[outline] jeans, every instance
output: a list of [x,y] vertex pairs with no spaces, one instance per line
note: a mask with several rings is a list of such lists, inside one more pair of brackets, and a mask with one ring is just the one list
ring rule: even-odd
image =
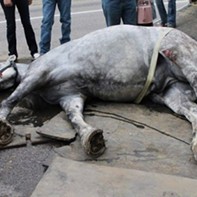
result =
[[16,55],[16,57],[18,57],[17,48],[16,31],[15,12],[15,10],[16,6],[20,15],[21,21],[24,29],[26,40],[31,54],[33,57],[33,54],[38,52],[38,49],[36,41],[34,32],[31,24],[30,19],[29,9],[28,0],[13,0],[13,6],[9,7],[5,7],[3,1],[4,0],[0,0],[1,1],[1,5],[3,9],[5,15],[7,26],[7,37],[8,45],[9,55]]
[[41,28],[41,39],[39,44],[40,46],[40,53],[43,54],[49,51],[51,46],[51,39],[52,27],[54,23],[54,18],[56,6],[57,4],[60,14],[61,30],[62,36],[60,40],[60,44],[66,43],[66,42],[70,41],[71,23],[71,0],[42,0],[43,4],[43,10],[42,8],[43,14],[43,16]]
[[162,25],[167,25],[165,24],[171,25],[175,27],[176,27],[176,0],[169,0],[168,3],[168,13],[167,13],[165,8],[164,5],[163,0],[156,0],[156,4],[161,18],[161,21]]
[[107,26],[118,25],[121,23],[121,19],[124,24],[128,24],[135,25],[137,24],[137,19],[136,4],[136,0],[102,0],[102,5],[103,11],[105,18]]

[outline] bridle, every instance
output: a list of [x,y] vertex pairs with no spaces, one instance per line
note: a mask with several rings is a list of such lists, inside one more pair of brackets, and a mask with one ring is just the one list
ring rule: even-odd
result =
[[15,63],[16,57],[17,56],[13,55],[12,56],[11,55],[7,61],[6,60],[5,66],[1,69],[0,70],[0,78],[2,78],[3,74],[3,72],[7,69],[11,67],[13,67],[16,73],[15,79],[15,83],[16,85],[16,81],[18,76],[18,70]]

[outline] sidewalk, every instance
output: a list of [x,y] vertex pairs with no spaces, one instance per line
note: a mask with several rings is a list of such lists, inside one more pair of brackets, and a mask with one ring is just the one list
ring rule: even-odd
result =
[[196,40],[197,40],[197,21],[196,23],[197,15],[197,1],[196,1],[193,3],[188,7],[182,10],[177,13],[177,29],[178,29],[186,33],[190,36]]

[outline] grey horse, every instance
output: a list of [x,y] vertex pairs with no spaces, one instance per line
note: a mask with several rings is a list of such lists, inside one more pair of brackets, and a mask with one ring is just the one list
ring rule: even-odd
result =
[[[10,63],[7,67],[2,63],[0,67],[0,89],[5,89],[12,86],[17,83],[17,87],[9,97],[2,101],[0,111],[0,144],[2,146],[8,143],[12,140],[13,128],[7,121],[7,117],[15,106],[24,98],[33,94],[39,96],[48,103],[53,104],[59,104],[66,113],[74,128],[80,137],[82,145],[86,153],[96,158],[103,153],[105,149],[105,142],[103,136],[103,132],[100,128],[95,128],[85,122],[83,116],[83,110],[86,99],[90,97],[95,97],[105,101],[126,102],[135,102],[143,90],[146,83],[154,51],[156,45],[159,49],[156,53],[156,67],[152,78],[148,87],[143,96],[149,96],[153,101],[167,106],[176,113],[184,116],[192,123],[193,138],[191,147],[194,154],[195,159],[197,159],[197,106],[195,102],[197,97],[197,42],[184,33],[176,29],[155,27],[140,27],[134,26],[120,25],[102,29],[88,34],[81,38],[74,40],[55,48],[28,65]],[[163,32],[167,32],[162,37],[160,36]],[[32,104],[34,102],[29,99]]]

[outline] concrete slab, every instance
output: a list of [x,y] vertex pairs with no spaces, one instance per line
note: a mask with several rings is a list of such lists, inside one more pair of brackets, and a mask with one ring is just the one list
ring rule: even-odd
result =
[[197,180],[179,177],[153,173],[149,173],[141,171],[127,169],[94,165],[95,164],[87,164],[83,162],[78,162],[66,159],[60,157],[56,157],[52,163],[52,164],[37,186],[31,197],[41,197],[45,196],[50,197],[67,197],[65,196],[74,197],[89,197],[107,197],[111,196],[116,197],[129,197],[133,196],[138,197],[145,197],[149,196],[154,197],[197,197],[196,190]]
[[75,140],[76,134],[76,133],[69,122],[66,116],[65,112],[62,112],[58,114],[53,118],[44,123],[45,124],[41,127],[39,129],[38,127],[36,132],[42,136],[47,137],[51,139],[59,140],[62,141],[66,142],[70,142],[74,140]]
[[5,146],[1,147],[0,146],[0,150],[3,149],[18,147],[22,146],[26,146],[28,143],[29,141],[32,144],[38,144],[45,143],[51,141],[50,139],[46,138],[43,137],[36,133],[36,128],[32,126],[28,125],[29,126],[16,125],[14,131],[14,136],[13,141],[9,144]]
[[56,148],[54,151],[63,157],[79,161],[83,161],[87,163],[95,163],[98,165],[102,165],[134,169],[181,176],[195,178],[197,177],[196,162],[194,161],[192,153],[190,149],[191,127],[188,122],[173,115],[168,111],[165,112],[166,108],[163,109],[163,113],[154,110],[143,105],[108,103],[95,103],[91,106],[87,106],[87,110],[85,113],[85,118],[87,122],[96,127],[103,129],[106,142],[107,150],[102,156],[96,159],[92,159],[85,154],[78,139],[69,146],[64,146],[60,148]]
[[[11,148],[16,147],[25,146],[29,142],[33,144],[37,144],[44,143],[51,141],[50,139],[42,137],[36,133],[37,127],[32,124],[32,121],[35,117],[32,112],[32,111],[22,107],[15,107],[12,113],[9,118],[9,122],[11,123],[14,128],[14,134],[13,141],[9,144],[0,148],[1,149]],[[16,120],[16,117],[20,118],[18,119],[20,120]]]
[[11,148],[15,147],[24,146],[28,144],[26,143],[36,144],[40,144],[49,142],[52,140],[58,140],[60,141],[69,143],[75,140],[76,134],[71,125],[68,121],[64,112],[61,112],[51,119],[43,123],[43,126],[39,127],[35,127],[32,123],[20,125],[32,118],[32,114],[28,114],[29,111],[27,109],[19,107],[16,107],[13,112],[11,116],[18,116],[16,115],[23,112],[24,118],[20,118],[20,122],[21,124],[13,125],[14,127],[14,136],[13,141],[9,144],[0,148],[1,149]]

